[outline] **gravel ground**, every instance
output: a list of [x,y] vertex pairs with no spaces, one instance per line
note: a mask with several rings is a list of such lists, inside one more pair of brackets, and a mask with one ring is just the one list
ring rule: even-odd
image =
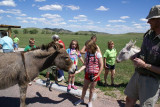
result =
[[[35,83],[33,83],[32,86],[28,86],[27,95],[26,101],[27,107],[74,107],[74,104],[72,104],[80,98],[77,96],[72,95],[64,92],[62,92],[55,90],[49,91],[48,88],[38,85]],[[20,103],[19,96],[19,89],[18,85],[16,85],[7,89],[3,90],[0,91],[0,107],[19,107],[19,101]],[[98,93],[98,98],[94,101],[93,102],[93,107],[124,107],[124,101],[112,99],[108,97]],[[87,105],[88,99],[85,99],[85,104],[81,105],[76,106],[78,107],[87,107]],[[155,106],[158,107],[160,107],[160,105]]]

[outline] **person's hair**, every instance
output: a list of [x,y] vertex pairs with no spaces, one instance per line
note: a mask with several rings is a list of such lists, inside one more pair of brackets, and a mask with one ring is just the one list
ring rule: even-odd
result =
[[90,39],[86,45],[87,49],[90,49],[91,50],[91,54],[95,54],[97,50],[97,46],[95,42],[91,40]]
[[34,38],[30,38],[29,41],[29,43],[31,43],[35,42],[35,39]]
[[7,32],[5,31],[1,31],[2,37],[7,36]]
[[92,41],[94,38],[97,39],[96,35],[94,33],[91,37]]
[[79,45],[77,40],[72,40],[69,46],[70,49],[72,49],[72,46],[73,42],[76,42],[77,45],[75,49],[78,50],[79,50]]
[[114,42],[110,40],[109,42],[108,40],[108,49],[110,44],[111,45],[115,43]]
[[87,45],[90,40],[88,40],[85,42],[85,46],[87,46]]

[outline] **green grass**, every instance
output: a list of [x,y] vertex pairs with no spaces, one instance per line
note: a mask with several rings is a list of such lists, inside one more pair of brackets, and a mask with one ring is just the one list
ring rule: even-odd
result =
[[[124,95],[123,92],[129,80],[134,72],[134,68],[132,63],[130,62],[132,61],[126,61],[124,62],[116,64],[116,69],[115,80],[115,84],[117,84],[117,86],[115,87],[105,87],[103,86],[104,80],[103,78],[104,74],[104,69],[100,76],[101,78],[101,80],[96,87],[103,91],[105,94],[116,98],[117,96],[118,95],[114,94],[114,91],[118,90],[122,96]],[[137,41],[136,45],[139,46],[140,46],[142,42],[143,34],[135,34],[129,33],[131,34],[120,34],[114,35],[110,34],[102,35],[97,34],[97,39],[98,37],[97,44],[100,48],[102,52],[103,55],[104,53],[107,48],[107,42],[110,40],[114,41],[115,45],[115,47],[117,50],[118,53],[125,45],[127,43],[132,39]],[[19,33],[17,35],[20,40],[19,46],[22,47],[24,47],[29,44],[28,43],[29,38],[34,37],[36,42],[34,43],[38,46],[41,46],[42,44],[46,44],[50,42],[51,42],[51,35],[53,34],[25,34]],[[78,40],[80,46],[80,50],[82,48],[85,42],[85,41],[90,39],[91,35],[78,35],[64,34],[60,34],[60,37],[64,42],[66,46],[67,49],[72,39]],[[84,72],[82,72],[76,75],[76,77],[75,84],[79,86],[83,86]],[[44,78],[45,74],[45,72],[44,70],[41,74],[40,72],[40,78]],[[109,73],[107,80],[109,84],[110,82],[110,74]],[[66,73],[65,72],[65,76],[66,80],[68,78],[68,74]],[[83,64],[79,61],[78,67],[79,67]]]

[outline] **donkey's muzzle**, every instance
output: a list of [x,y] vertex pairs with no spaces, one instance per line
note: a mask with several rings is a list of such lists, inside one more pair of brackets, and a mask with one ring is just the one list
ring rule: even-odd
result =
[[76,70],[76,66],[73,64],[68,72],[68,73],[73,74],[74,74]]

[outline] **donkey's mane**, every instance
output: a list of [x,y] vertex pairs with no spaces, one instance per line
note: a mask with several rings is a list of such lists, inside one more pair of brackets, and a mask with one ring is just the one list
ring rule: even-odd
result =
[[[51,42],[46,45],[42,44],[41,46],[36,46],[36,48],[32,48],[30,51],[39,50],[38,49],[49,51],[48,50],[49,48],[54,46],[57,45],[55,46],[62,48],[57,44],[59,43],[56,43],[53,41]],[[28,51],[26,51],[26,52],[30,52]]]
[[[46,45],[43,44],[39,47],[35,48],[36,51],[36,49],[47,50],[47,52],[49,48],[54,46],[56,43],[52,41],[53,42],[51,42]],[[33,48],[33,50],[34,50],[34,49]]]

